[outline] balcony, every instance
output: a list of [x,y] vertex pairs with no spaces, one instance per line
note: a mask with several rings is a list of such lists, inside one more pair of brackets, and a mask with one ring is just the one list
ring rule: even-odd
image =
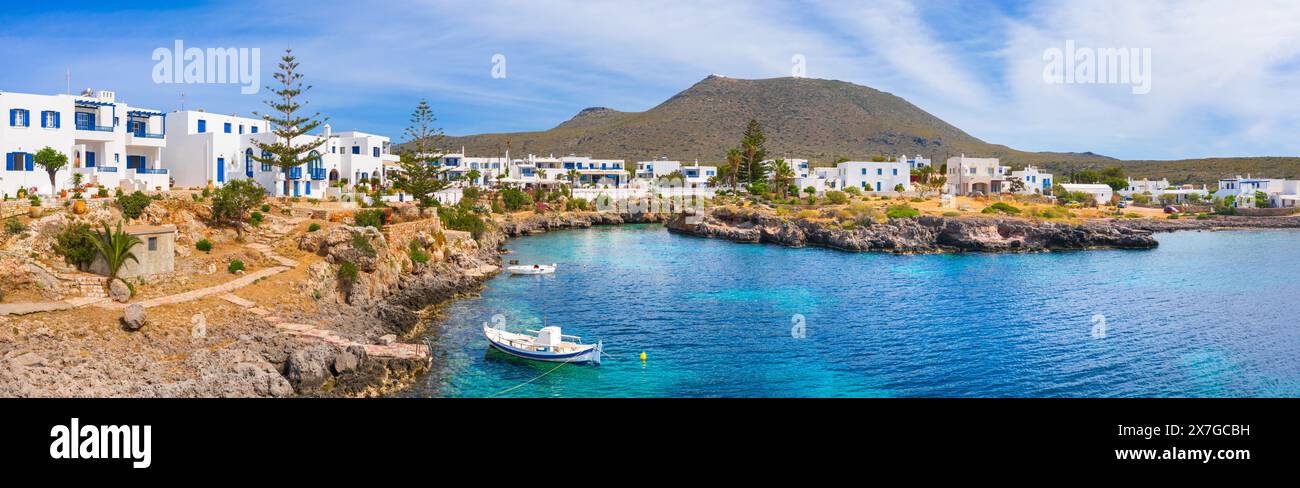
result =
[[149,174],[168,175],[168,168],[136,168],[134,171],[138,174]]
[[324,168],[315,168],[310,170],[310,176],[312,180],[316,180],[318,181],[326,179],[326,173]]
[[102,126],[96,125],[86,124],[76,123],[76,129],[86,131],[108,132],[112,132],[115,128],[111,126]]
[[299,167],[292,167],[288,173],[288,179],[302,179],[303,168]]

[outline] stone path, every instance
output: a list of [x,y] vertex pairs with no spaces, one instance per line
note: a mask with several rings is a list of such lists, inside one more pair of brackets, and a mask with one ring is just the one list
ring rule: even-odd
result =
[[287,322],[249,300],[228,293],[220,297],[231,303],[247,309],[252,313],[261,317],[267,322],[291,335],[316,338],[341,348],[346,348],[354,345],[363,347],[371,357],[421,360],[429,358],[429,352],[427,346],[420,344],[393,343],[380,345],[359,343],[345,338],[331,331],[315,327],[311,325]]
[[[158,306],[182,303],[196,300],[220,293],[227,293],[244,287],[260,279],[275,275],[291,269],[287,267],[279,266],[246,274],[234,280],[218,285],[167,296],[136,302],[146,308],[150,308]],[[102,308],[113,310],[118,309],[123,309],[130,304],[112,302],[98,304]]]
[[80,297],[61,301],[47,302],[35,302],[4,304],[0,304],[0,316],[11,315],[25,315],[33,313],[68,310],[108,300],[106,298],[88,297]]

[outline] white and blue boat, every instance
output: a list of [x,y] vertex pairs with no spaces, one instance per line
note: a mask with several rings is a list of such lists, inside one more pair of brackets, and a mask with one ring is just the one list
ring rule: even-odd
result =
[[562,334],[560,327],[552,326],[543,327],[539,330],[528,330],[524,333],[515,333],[490,327],[485,323],[483,331],[491,346],[505,353],[525,359],[547,362],[585,364],[600,364],[603,346],[599,341],[595,344],[583,344],[580,337]]

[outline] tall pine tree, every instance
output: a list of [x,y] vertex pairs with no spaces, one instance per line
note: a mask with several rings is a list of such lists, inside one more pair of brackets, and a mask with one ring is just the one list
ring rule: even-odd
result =
[[425,209],[433,205],[434,199],[433,195],[448,186],[447,182],[440,178],[442,171],[431,163],[443,155],[444,145],[444,135],[440,129],[433,126],[436,119],[427,101],[422,100],[411,115],[410,124],[404,131],[409,141],[399,149],[401,171],[394,176],[394,187],[411,195],[416,201],[422,216]]
[[748,124],[742,139],[740,149],[741,155],[742,175],[748,183],[756,183],[766,179],[767,169],[763,162],[768,154],[765,148],[765,137],[758,121],[751,119]]
[[290,170],[310,161],[309,153],[325,144],[326,140],[320,137],[304,137],[321,125],[326,119],[320,118],[320,114],[302,115],[304,103],[299,99],[311,86],[304,86],[302,82],[303,75],[297,71],[299,64],[288,47],[278,64],[279,70],[272,77],[279,82],[279,88],[267,87],[277,97],[264,102],[274,112],[266,114],[253,113],[271,124],[275,139],[270,144],[253,139],[252,143],[261,152],[253,155],[253,160],[280,168],[285,176],[283,194],[289,194]]

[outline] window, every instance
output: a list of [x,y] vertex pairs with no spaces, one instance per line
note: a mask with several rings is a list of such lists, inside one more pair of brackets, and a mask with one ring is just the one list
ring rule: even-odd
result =
[[255,134],[258,133],[258,127],[256,126],[252,126],[251,129],[251,133]]
[[337,153],[337,146],[331,146],[331,153]]
[[362,152],[360,146],[352,146],[352,154],[356,154],[358,155]]
[[[261,171],[266,172],[271,171],[271,164],[268,162],[263,162],[261,166]],[[266,151],[262,151],[262,158],[264,161],[268,161],[272,158],[272,154]]]
[[251,148],[250,148],[245,151],[245,171],[246,177],[251,178],[253,177],[253,152]]
[[867,176],[867,168],[863,167],[861,171],[863,172],[861,174],[865,176],[866,174]]
[[25,109],[11,109],[10,114],[10,125],[16,127],[27,127],[30,125],[29,120],[29,111]]
[[149,237],[147,241],[148,251],[157,251],[157,245],[158,237]]
[[883,175],[883,168],[877,168],[877,174],[878,176]]
[[896,167],[892,172],[893,176],[897,176],[898,174],[898,170]]
[[33,155],[31,154],[19,152],[6,153],[6,170],[11,171],[32,171],[34,163]]
[[206,121],[201,119],[200,118],[197,122],[197,132],[200,133],[205,133],[206,131]]
[[44,111],[42,114],[42,127],[47,128],[60,128],[59,112],[53,111]]
[[238,127],[238,132],[239,134],[243,134],[244,132],[244,125],[242,124],[241,123]]
[[373,157],[377,157],[376,158],[380,157],[380,148],[376,147],[374,147],[372,153],[373,151]]
[[230,123],[224,123],[224,132],[227,133],[232,133],[232,124]]

